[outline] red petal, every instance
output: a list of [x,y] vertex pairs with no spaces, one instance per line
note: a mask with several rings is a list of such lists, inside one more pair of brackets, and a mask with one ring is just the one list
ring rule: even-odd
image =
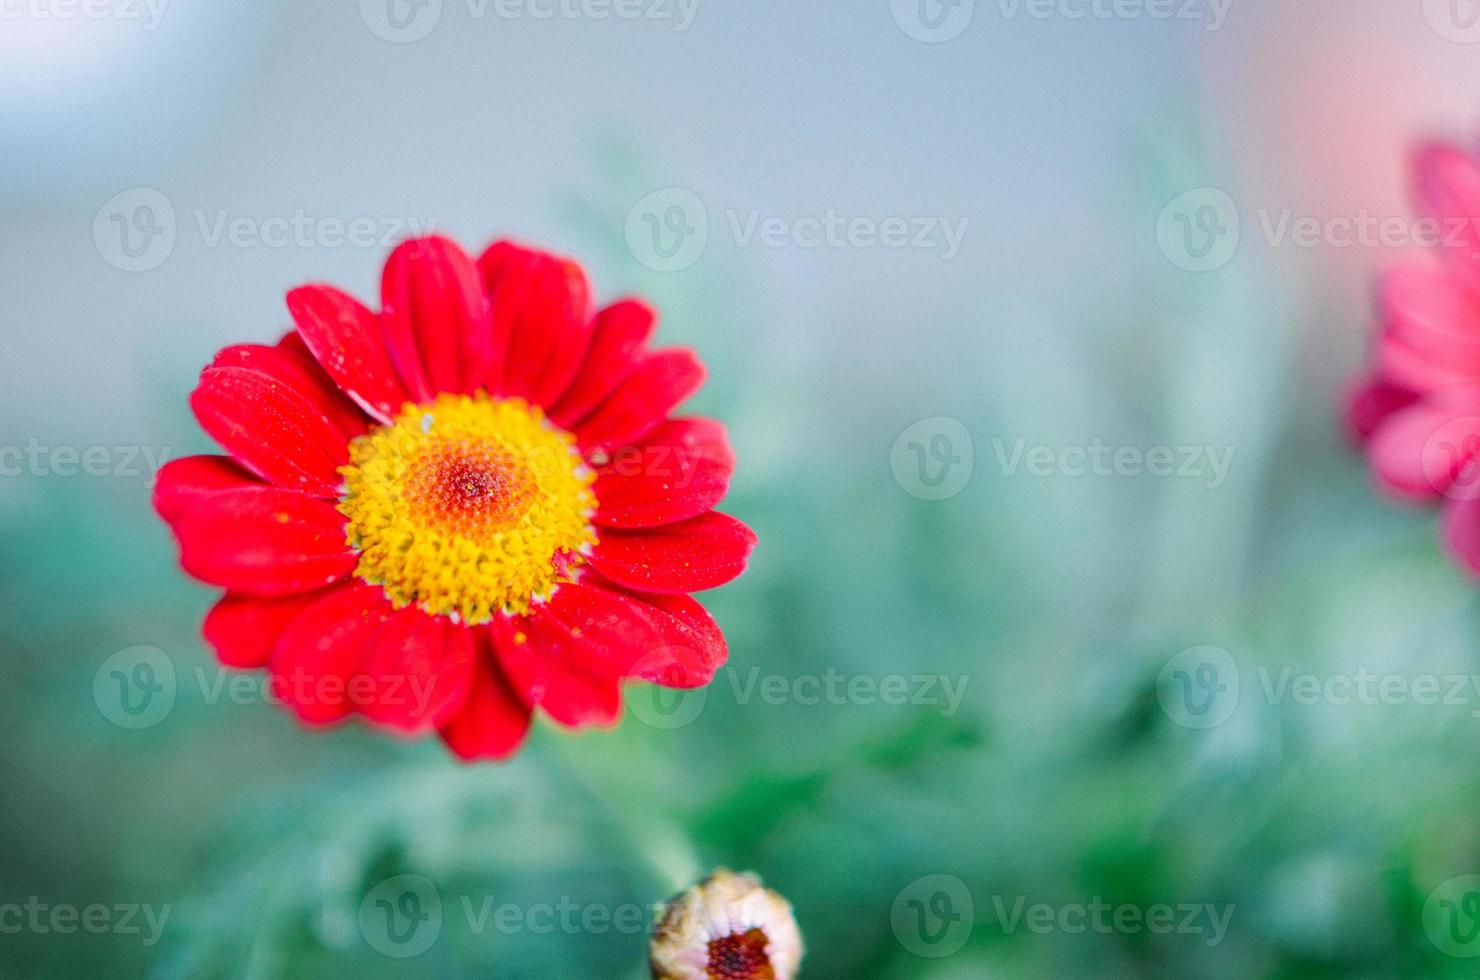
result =
[[[573,586],[561,586],[549,602],[527,616],[496,621],[491,631],[498,659],[511,686],[528,705],[542,707],[554,720],[569,727],[614,725],[621,715],[620,680],[624,672],[623,648],[613,648],[609,637],[583,616],[580,600],[571,596]],[[596,632],[591,636],[583,631],[588,628]]]
[[622,300],[598,312],[593,322],[590,345],[575,377],[549,414],[553,421],[569,430],[608,396],[633,369],[642,350],[654,331],[657,315],[648,305],[636,300]]
[[442,737],[452,751],[465,760],[488,758],[499,759],[510,756],[523,741],[530,727],[531,711],[511,690],[495,662],[488,630],[472,631],[475,653],[473,679],[466,699],[454,717],[441,728]]
[[365,432],[368,426],[364,415],[337,387],[311,356],[300,352],[301,346],[290,344],[286,339],[274,347],[259,345],[235,345],[221,350],[212,361],[211,368],[242,368],[263,372],[303,395],[336,431],[341,441],[345,442]]
[[637,445],[625,446],[611,452],[608,463],[600,468],[593,490],[599,503],[595,523],[616,528],[642,528],[672,523],[700,515],[718,504],[727,492],[735,461],[724,426],[709,419],[683,419],[664,422]]
[[264,598],[229,592],[207,613],[203,625],[203,636],[214,648],[221,663],[229,667],[248,669],[262,667],[267,664],[276,641],[295,618],[323,593],[297,594],[280,598]]
[[155,511],[165,520],[171,523],[182,513],[204,499],[225,490],[267,486],[228,457],[211,455],[198,455],[170,461],[158,472],[153,497]]
[[717,670],[727,659],[727,644],[723,634],[710,615],[698,601],[687,595],[633,595],[634,601],[644,602],[671,616],[673,621],[665,632],[666,642],[660,646],[651,648],[641,661],[635,676],[666,687],[683,688],[702,686],[710,681]]
[[356,582],[330,591],[309,605],[287,628],[276,642],[271,658],[271,691],[306,724],[324,724],[343,719],[354,707],[349,685],[368,643],[392,613],[381,587]]
[[407,388],[421,402],[441,391],[467,393],[479,387],[495,356],[490,308],[474,263],[455,242],[441,236],[403,241],[389,257],[382,276],[382,323],[395,363]]
[[258,484],[196,495],[169,518],[181,549],[181,562],[186,571],[205,582],[260,596],[280,595],[320,588],[350,574],[358,561],[345,542],[344,518],[332,505],[294,492]]
[[643,592],[664,593],[684,593],[711,588],[732,580],[742,572],[756,543],[756,536],[745,524],[727,515],[712,511],[680,523],[639,531],[604,530],[589,560],[601,575],[620,585]]
[[679,405],[702,386],[705,375],[704,367],[692,350],[672,349],[646,354],[605,401],[576,427],[575,434],[582,447],[593,452],[610,451],[623,444],[639,439],[654,429]]
[[312,400],[289,382],[263,370],[233,366],[207,367],[189,401],[202,427],[235,458],[252,471],[275,484],[325,497],[337,496],[341,478],[336,470],[348,462],[347,441]]
[[536,405],[552,405],[568,386],[577,371],[589,340],[589,286],[582,268],[573,261],[504,241],[490,246],[478,263],[492,305],[495,337],[505,354],[495,372],[499,377],[487,379],[496,393],[512,397],[521,397]]
[[348,294],[326,285],[308,285],[292,290],[286,298],[289,311],[306,346],[329,376],[364,409],[382,422],[388,422],[409,398],[392,365],[377,315]]
[[450,718],[462,706],[472,682],[473,648],[470,630],[443,617],[430,615],[411,605],[392,614],[388,622],[369,640],[351,688],[351,698],[364,716],[382,725],[409,733],[424,731]]
[[604,669],[671,687],[696,687],[708,683],[727,657],[727,647],[723,634],[704,608],[689,595],[666,596],[634,594],[591,573],[580,582],[560,586],[547,611],[571,633],[579,632],[568,648],[568,657],[602,664]]

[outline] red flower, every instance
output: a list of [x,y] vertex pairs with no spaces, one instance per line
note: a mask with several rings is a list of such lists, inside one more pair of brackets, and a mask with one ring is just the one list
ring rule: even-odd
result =
[[1416,201],[1440,243],[1440,261],[1410,261],[1387,270],[1378,291],[1381,322],[1374,369],[1356,388],[1349,401],[1348,420],[1354,438],[1366,449],[1379,486],[1402,501],[1439,503],[1442,508],[1441,537],[1449,552],[1473,575],[1480,577],[1480,167],[1475,158],[1450,145],[1432,144],[1420,148],[1413,165]]
[[668,417],[703,381],[704,369],[692,350],[648,348],[655,314],[643,303],[625,299],[590,315],[588,282],[577,263],[506,242],[492,245],[476,263],[447,238],[403,242],[385,264],[380,314],[328,285],[301,286],[286,298],[296,328],[276,346],[228,346],[205,368],[190,403],[200,424],[230,455],[181,458],[161,471],[154,504],[177,538],[185,571],[228,592],[205,618],[204,633],[225,665],[269,670],[273,692],[307,724],[333,723],[354,714],[403,733],[437,732],[464,759],[508,756],[521,744],[536,706],[564,726],[613,725],[621,712],[620,687],[626,677],[682,688],[706,684],[727,656],[723,633],[690,593],[728,582],[743,571],[756,538],[743,523],[712,510],[727,490],[734,459],[723,426],[709,419]]

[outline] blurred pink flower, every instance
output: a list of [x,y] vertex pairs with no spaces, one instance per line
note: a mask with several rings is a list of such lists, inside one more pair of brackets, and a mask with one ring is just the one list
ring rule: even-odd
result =
[[1380,328],[1375,347],[1375,363],[1350,395],[1347,419],[1354,438],[1365,448],[1378,486],[1401,501],[1438,504],[1442,509],[1441,538],[1448,551],[1474,576],[1480,579],[1480,160],[1453,145],[1432,142],[1419,148],[1412,161],[1414,200],[1436,243],[1435,256],[1405,261],[1388,269],[1381,279],[1378,299]]

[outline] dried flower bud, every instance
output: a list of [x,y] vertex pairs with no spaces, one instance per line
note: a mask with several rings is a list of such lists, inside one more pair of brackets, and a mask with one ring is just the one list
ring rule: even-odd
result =
[[804,950],[801,936],[789,903],[751,874],[736,874],[721,867],[704,881],[673,898],[656,928],[650,949],[650,961],[654,980],[791,980],[796,976]]

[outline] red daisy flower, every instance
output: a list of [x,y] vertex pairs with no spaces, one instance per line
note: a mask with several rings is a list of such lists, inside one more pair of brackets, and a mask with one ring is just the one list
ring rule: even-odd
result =
[[230,455],[182,458],[161,470],[154,505],[176,534],[185,571],[227,592],[206,617],[203,634],[227,666],[269,670],[272,690],[305,724],[333,723],[357,714],[380,726],[411,734],[434,730],[463,758],[505,757],[517,749],[537,707],[566,727],[616,724],[624,678],[684,688],[706,684],[727,656],[723,633],[690,593],[727,583],[743,571],[756,537],[742,522],[712,510],[727,491],[734,460],[724,427],[710,419],[669,417],[703,382],[704,367],[690,349],[648,349],[655,313],[641,302],[623,299],[590,316],[588,280],[575,262],[506,242],[495,243],[475,263],[453,241],[435,237],[405,242],[392,252],[383,273],[380,314],[330,285],[304,285],[286,297],[295,327],[277,346],[228,346],[205,368],[190,403],[200,424]]
[[1381,325],[1373,370],[1355,387],[1348,404],[1348,421],[1353,437],[1367,452],[1378,486],[1402,501],[1441,504],[1441,538],[1447,550],[1473,575],[1480,577],[1480,164],[1475,157],[1445,143],[1422,146],[1414,159],[1415,198],[1422,213],[1438,231],[1444,245],[1437,249],[1442,261],[1410,261],[1387,270],[1379,290]]

